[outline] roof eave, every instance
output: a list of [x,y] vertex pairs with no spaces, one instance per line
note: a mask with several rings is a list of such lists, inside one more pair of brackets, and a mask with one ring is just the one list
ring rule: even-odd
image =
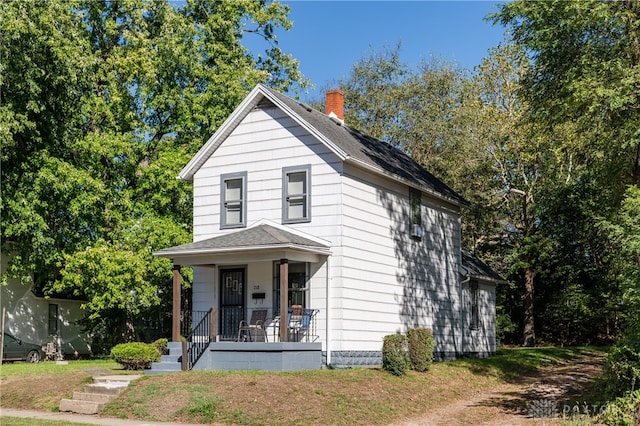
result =
[[242,252],[252,252],[274,250],[294,250],[306,252],[323,255],[331,255],[331,251],[327,246],[326,248],[320,247],[291,244],[281,244],[277,245],[261,245],[237,247],[213,248],[209,248],[185,250],[176,250],[166,249],[157,251],[152,253],[154,256],[168,258],[182,257],[202,255],[209,255],[226,254]]
[[264,98],[266,98],[286,113],[290,117],[325,145],[342,160],[347,159],[347,154],[331,141],[276,97],[272,93],[265,85],[258,84],[244,99],[202,147],[179,173],[177,178],[187,181],[192,181],[195,174],[213,153],[218,142],[227,137],[250,111],[254,107]]
[[260,85],[257,85],[243,100],[232,113],[191,159],[178,175],[177,178],[187,181],[192,181],[195,174],[211,155],[213,149],[218,141],[227,137],[248,112],[252,108],[260,102],[261,98],[259,95],[265,95]]
[[468,275],[473,279],[482,280],[482,281],[494,284],[503,284],[507,283],[507,281],[503,279],[498,279],[484,275],[474,274],[470,274],[472,275]]
[[387,171],[382,168],[375,166],[353,157],[348,157],[345,161],[353,164],[382,176],[388,177],[411,187],[415,188],[436,198],[459,207],[464,207],[470,204],[465,200],[461,201],[451,197],[449,197],[422,185],[417,184],[415,181],[410,181]]

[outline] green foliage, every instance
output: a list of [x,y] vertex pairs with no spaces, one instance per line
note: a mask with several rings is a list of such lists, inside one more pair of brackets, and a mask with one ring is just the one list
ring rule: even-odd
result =
[[153,346],[157,349],[160,355],[166,355],[169,353],[168,348],[168,339],[166,338],[160,338],[150,344]]
[[598,415],[598,422],[606,425],[625,426],[633,426],[637,425],[640,418],[640,388],[622,397],[616,398],[615,400],[608,404],[605,410]]
[[416,328],[407,330],[407,338],[411,368],[416,371],[423,372],[429,370],[433,361],[433,353],[435,345],[435,341],[431,329],[427,328]]
[[390,373],[397,376],[401,376],[404,375],[411,365],[408,350],[408,344],[407,337],[402,334],[386,335],[383,340],[382,356],[383,368]]
[[[534,2],[518,1],[503,5],[500,12],[494,16],[495,20],[511,27],[511,32],[517,42],[527,47],[535,59],[535,68],[524,82],[525,89],[537,108],[536,114],[547,122],[556,123],[574,120],[584,132],[597,132],[603,139],[590,141],[596,149],[608,157],[630,152],[626,148],[633,150],[637,147],[639,140],[633,124],[638,118],[637,104],[639,95],[635,89],[640,79],[638,68],[640,64],[640,37],[638,33],[640,18],[640,6],[635,2],[615,2],[607,3],[592,0],[586,1],[552,2]],[[603,121],[599,126],[592,126],[595,119]],[[612,150],[611,142],[623,151]]]
[[504,307],[499,305],[496,310],[496,338],[501,341],[503,341],[507,335],[514,333],[517,329],[517,326],[514,322],[509,315],[501,312]]
[[151,362],[158,362],[160,359],[160,355],[156,347],[152,345],[139,342],[133,342],[129,343],[124,343],[114,346],[111,350],[111,357],[120,364],[127,370],[138,370],[151,368]]
[[604,375],[607,384],[606,391],[608,397],[614,397],[623,395],[627,392],[640,389],[640,345],[636,342],[625,340],[612,348],[607,359],[604,369]]
[[[87,328],[110,331],[111,343],[135,339],[135,317],[162,306],[168,309],[171,280],[171,261],[152,257],[152,251],[191,241],[192,199],[190,186],[174,177],[256,83],[261,82],[283,91],[307,86],[295,60],[278,48],[276,33],[291,28],[286,4],[254,0],[239,2],[184,2],[132,0],[112,2],[47,2],[29,0],[0,2],[0,159],[2,163],[0,219],[2,251],[12,254],[8,271],[2,278],[15,277],[27,282],[33,277],[36,291],[43,295],[68,296],[86,300]],[[242,45],[247,37],[259,37],[265,42],[265,52],[255,55]],[[191,271],[185,267],[182,278],[189,284]]]

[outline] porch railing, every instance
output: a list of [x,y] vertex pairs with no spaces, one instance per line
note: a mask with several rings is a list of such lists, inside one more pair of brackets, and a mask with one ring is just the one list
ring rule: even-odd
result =
[[182,370],[191,370],[209,346],[210,342],[214,341],[216,332],[216,318],[215,311],[212,307],[209,311],[193,311],[193,322],[195,325],[182,344]]
[[[319,338],[316,327],[316,316],[319,311],[316,309],[303,309],[301,314],[296,315],[291,307],[289,308],[286,322],[289,330],[288,339],[289,342],[314,342]],[[279,342],[280,317],[276,316],[273,320],[267,323],[265,327],[266,333],[270,342]]]
[[207,316],[209,313],[209,311],[200,311],[184,310],[181,312],[180,331],[180,336],[187,336],[192,333],[195,325],[199,324],[203,317]]

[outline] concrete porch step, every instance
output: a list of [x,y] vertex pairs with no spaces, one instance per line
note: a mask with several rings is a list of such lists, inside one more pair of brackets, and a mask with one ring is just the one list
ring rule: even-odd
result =
[[101,403],[105,404],[113,399],[114,395],[96,393],[78,392],[77,391],[73,393],[73,400],[80,401],[89,401]]
[[182,355],[180,354],[176,355],[162,355],[161,357],[161,361],[159,362],[179,362]]
[[144,371],[145,374],[163,374],[180,372],[182,369],[181,359],[182,359],[182,342],[168,342],[167,347],[169,351],[169,355],[162,355],[160,362],[153,362],[150,369]]
[[179,362],[153,362],[152,365],[152,369],[161,369],[173,371],[180,371],[181,369],[181,363]]
[[101,403],[93,401],[78,400],[72,399],[62,399],[59,406],[59,411],[67,411],[76,413],[81,414],[96,414],[100,412],[104,407],[106,403]]
[[84,386],[84,393],[104,394],[106,395],[117,396],[123,389],[127,387],[127,385],[121,386],[123,385],[113,386],[114,385],[107,386],[103,384],[89,384]]
[[94,383],[85,385],[84,392],[74,392],[73,399],[62,399],[59,405],[59,410],[62,412],[66,411],[81,414],[97,414],[103,409],[105,405],[113,399],[128,386],[130,382],[141,377],[140,375],[120,375],[116,376],[97,376],[93,378]]

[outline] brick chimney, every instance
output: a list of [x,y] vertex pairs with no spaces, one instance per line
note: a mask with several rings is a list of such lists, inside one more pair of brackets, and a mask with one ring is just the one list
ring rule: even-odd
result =
[[342,122],[344,121],[344,92],[339,89],[331,89],[326,92],[326,107],[325,112],[327,116],[336,118]]

